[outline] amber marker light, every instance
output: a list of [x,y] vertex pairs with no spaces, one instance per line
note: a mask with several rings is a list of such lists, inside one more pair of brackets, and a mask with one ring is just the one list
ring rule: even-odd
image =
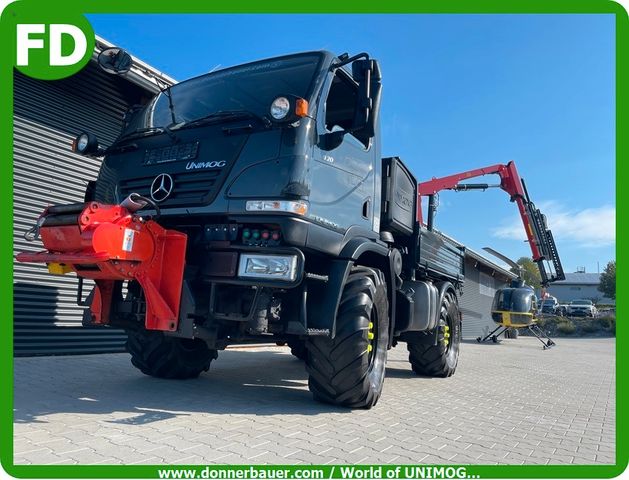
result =
[[307,116],[308,112],[308,104],[307,100],[300,98],[298,98],[295,103],[295,114],[300,117],[303,117]]

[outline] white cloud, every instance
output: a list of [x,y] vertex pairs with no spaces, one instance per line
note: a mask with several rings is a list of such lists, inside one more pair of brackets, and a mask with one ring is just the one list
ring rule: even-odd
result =
[[[599,207],[580,210],[568,208],[564,205],[550,201],[537,206],[547,216],[548,226],[552,230],[554,238],[561,241],[575,243],[583,247],[597,247],[613,245],[615,241],[615,207],[611,205],[604,205]],[[502,226],[493,229],[492,233],[494,237],[509,239],[526,240],[520,217],[512,217],[504,222]]]

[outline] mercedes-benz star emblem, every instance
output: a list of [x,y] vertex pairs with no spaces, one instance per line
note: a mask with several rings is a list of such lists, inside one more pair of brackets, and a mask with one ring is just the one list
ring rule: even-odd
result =
[[167,174],[163,173],[155,178],[152,183],[150,188],[150,192],[151,198],[157,202],[161,202],[167,198],[172,192],[174,186],[174,182],[171,176]]

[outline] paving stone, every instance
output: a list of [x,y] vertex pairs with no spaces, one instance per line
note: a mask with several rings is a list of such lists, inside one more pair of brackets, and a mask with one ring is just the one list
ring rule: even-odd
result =
[[303,364],[293,360],[284,347],[258,347],[223,351],[208,373],[195,380],[176,382],[146,377],[130,366],[127,354],[15,358],[15,430],[14,455],[16,464],[249,464],[310,464],[381,463],[574,464],[615,463],[615,367],[614,339],[561,339],[561,348],[542,353],[532,338],[522,338],[497,345],[462,344],[458,373],[449,379],[431,379],[413,375],[403,345],[390,351],[385,388],[378,405],[370,410],[349,410],[312,401]]

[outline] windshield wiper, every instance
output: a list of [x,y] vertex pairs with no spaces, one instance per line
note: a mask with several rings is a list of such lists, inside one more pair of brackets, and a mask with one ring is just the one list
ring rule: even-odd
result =
[[124,135],[120,137],[118,141],[127,140],[161,134],[165,133],[175,141],[177,141],[177,137],[174,134],[169,127],[146,127],[134,131]]
[[271,122],[265,117],[259,115],[247,110],[221,110],[190,121],[177,124],[170,127],[171,130],[177,130],[205,125],[244,118],[253,118],[261,121],[266,128],[271,127]]

